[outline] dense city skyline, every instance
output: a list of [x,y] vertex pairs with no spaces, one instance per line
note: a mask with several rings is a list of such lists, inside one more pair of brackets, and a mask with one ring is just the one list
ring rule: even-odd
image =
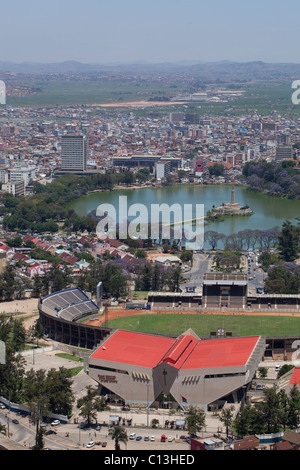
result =
[[260,60],[271,63],[284,62],[298,62],[297,39],[297,12],[300,6],[293,0],[288,0],[284,3],[254,0],[251,4],[242,4],[236,0],[209,2],[171,0],[155,1],[147,3],[134,0],[124,3],[119,0],[104,3],[92,0],[83,3],[76,0],[72,2],[53,0],[48,8],[42,8],[36,0],[31,0],[25,3],[15,0],[3,5],[1,9],[3,19],[0,36],[2,47],[0,61],[25,62],[59,62],[67,60],[74,60],[86,63],[124,63],[142,61],[153,63],[187,61],[205,62],[227,60],[242,62]]

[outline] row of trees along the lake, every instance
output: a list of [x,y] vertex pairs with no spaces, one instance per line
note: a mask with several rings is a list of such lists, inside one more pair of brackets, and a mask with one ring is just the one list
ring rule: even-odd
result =
[[99,190],[112,190],[116,185],[123,184],[130,186],[134,181],[134,176],[132,172],[128,171],[118,173],[108,172],[104,174],[81,176],[70,174],[61,176],[46,185],[35,183],[33,186],[33,194],[29,196],[16,198],[7,193],[2,196],[2,200],[3,204],[0,208],[0,215],[4,216],[3,225],[8,231],[23,231],[29,229],[37,233],[56,233],[60,228],[59,224],[63,223],[63,228],[68,231],[82,231],[87,230],[89,233],[95,230],[96,223],[94,219],[90,217],[81,217],[76,214],[75,211],[66,207],[68,202],[87,194],[92,191]]
[[298,162],[290,160],[279,162],[268,162],[264,161],[254,162],[247,162],[243,167],[243,176],[248,187],[257,191],[265,191],[272,196],[287,197],[291,199],[300,199],[300,167]]

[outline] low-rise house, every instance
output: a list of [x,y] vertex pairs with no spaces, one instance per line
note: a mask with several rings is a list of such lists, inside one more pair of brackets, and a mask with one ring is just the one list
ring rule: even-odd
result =
[[41,276],[45,275],[47,268],[46,266],[37,265],[33,266],[27,267],[26,274],[29,278],[33,278],[37,275]]
[[233,448],[233,450],[256,450],[259,445],[260,441],[255,435],[248,435],[250,436],[245,436],[243,439],[236,441],[232,444]]
[[159,264],[165,266],[169,266],[176,267],[181,265],[181,260],[177,256],[169,255],[167,256],[157,256],[154,261]]

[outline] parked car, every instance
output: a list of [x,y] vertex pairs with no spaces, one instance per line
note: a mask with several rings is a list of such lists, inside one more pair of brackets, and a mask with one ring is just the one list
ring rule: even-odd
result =
[[137,436],[136,439],[136,441],[138,441],[142,440],[142,436]]
[[144,441],[149,441],[149,436],[145,436],[144,439]]
[[12,422],[12,423],[17,424],[19,424],[19,421],[17,419],[13,419]]
[[58,420],[54,420],[51,424],[51,426],[56,426],[60,424],[60,421]]
[[135,433],[131,433],[129,437],[130,440],[134,440],[136,438],[136,434]]
[[150,438],[151,441],[155,441],[155,436],[151,436],[151,440]]
[[87,445],[86,447],[89,448],[93,447],[94,445],[95,447],[95,442],[94,441],[90,441]]
[[102,442],[102,447],[106,447],[107,446],[107,442]]

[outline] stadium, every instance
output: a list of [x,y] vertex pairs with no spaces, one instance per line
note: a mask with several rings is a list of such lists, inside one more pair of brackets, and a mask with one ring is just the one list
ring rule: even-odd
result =
[[[40,319],[44,333],[47,337],[61,343],[91,350],[85,365],[86,372],[99,386],[99,392],[115,402],[139,406],[175,407],[200,406],[207,410],[217,409],[225,403],[239,403],[245,394],[255,376],[260,362],[266,359],[282,360],[291,358],[295,351],[293,345],[299,338],[295,336],[269,337],[258,336],[234,337],[228,334],[221,336],[211,332],[210,336],[198,336],[190,329],[178,336],[163,335],[122,330],[114,330],[106,326],[106,314],[100,313],[100,298],[95,303],[80,288],[72,288],[50,294],[39,300],[38,306]],[[230,294],[244,303],[245,282],[230,282]],[[164,301],[169,300],[172,313],[182,312],[183,304],[174,305],[175,294],[156,293],[158,299],[165,295]],[[154,295],[149,293],[150,310],[144,310],[147,314],[156,313]],[[214,305],[216,296],[224,296],[222,279],[221,291],[211,290]],[[128,315],[129,310],[117,309],[116,316]],[[130,313],[134,315],[142,311],[133,309]],[[205,289],[207,298],[211,289]],[[196,294],[188,294],[189,299]]]

